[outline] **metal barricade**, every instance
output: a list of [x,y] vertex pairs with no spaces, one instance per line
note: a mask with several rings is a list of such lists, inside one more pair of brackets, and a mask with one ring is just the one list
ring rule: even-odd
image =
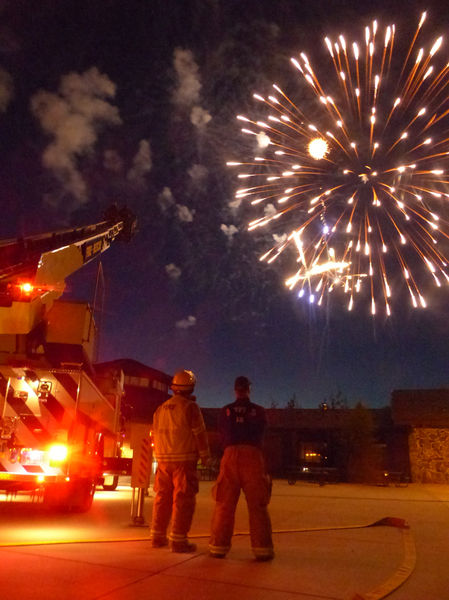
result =
[[133,456],[131,480],[132,494],[131,517],[132,525],[141,526],[145,525],[144,510],[144,501],[147,494],[150,483],[152,463],[152,445],[150,428],[150,424],[133,423],[131,429],[131,436],[130,445],[133,450]]

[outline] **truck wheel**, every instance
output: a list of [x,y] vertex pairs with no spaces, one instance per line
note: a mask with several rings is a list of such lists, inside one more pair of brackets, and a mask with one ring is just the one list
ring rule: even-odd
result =
[[75,501],[72,505],[71,508],[73,512],[87,512],[91,508],[93,501],[95,490],[95,481],[90,479],[79,481],[74,491]]
[[66,487],[59,484],[51,484],[45,487],[44,492],[43,502],[45,506],[53,511],[59,511],[64,512],[69,510],[68,495]]
[[119,479],[119,475],[113,475],[115,476],[110,477],[112,476],[105,477],[104,481],[102,485],[103,490],[108,491],[115,491],[117,487]]

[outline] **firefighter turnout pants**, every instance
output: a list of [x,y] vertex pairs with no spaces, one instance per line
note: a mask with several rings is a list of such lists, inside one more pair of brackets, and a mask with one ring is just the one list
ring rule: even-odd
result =
[[272,557],[273,553],[272,533],[270,517],[267,509],[271,495],[271,480],[265,469],[263,455],[259,448],[249,445],[233,445],[226,448],[221,462],[219,475],[213,490],[213,495],[216,502],[212,522],[209,548],[210,554],[225,555],[230,549],[234,526],[235,513],[241,489],[244,493],[248,507],[251,544],[253,552],[256,558]]
[[153,541],[165,542],[167,538],[167,529],[171,518],[171,528],[168,538],[171,542],[180,543],[187,541],[187,535],[190,529],[195,508],[196,495],[199,490],[196,461],[187,461],[183,462],[159,462],[157,468],[154,485],[155,497],[153,505],[152,522],[150,535]]

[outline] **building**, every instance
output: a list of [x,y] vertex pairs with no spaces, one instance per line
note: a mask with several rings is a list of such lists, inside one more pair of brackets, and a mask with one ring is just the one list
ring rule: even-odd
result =
[[151,423],[155,409],[169,397],[169,385],[171,384],[172,376],[132,359],[119,359],[112,361],[95,366],[97,367],[106,368],[110,367],[123,370],[124,376],[124,384],[125,394],[122,404],[122,415],[126,422],[142,422]]
[[[264,452],[268,470],[274,476],[287,476],[290,471],[304,469],[308,472],[323,469],[334,473],[336,479],[345,480],[352,474],[347,472],[348,463],[353,472],[363,470],[362,476],[357,476],[360,481],[366,477],[374,479],[388,467],[388,448],[392,445],[394,438],[389,408],[377,409],[326,408],[315,409],[277,408],[266,409],[268,425],[264,446]],[[212,454],[216,456],[221,450],[217,432],[218,413],[220,409],[202,408],[209,436]],[[358,449],[349,456],[352,450],[351,443]],[[363,437],[363,441],[358,441],[357,436]]]
[[395,428],[395,436],[398,451],[408,459],[405,467],[409,470],[412,481],[426,483],[449,483],[449,389],[432,389],[430,390],[395,390],[392,395],[391,408],[392,418]]
[[[390,406],[378,409],[329,407],[325,405],[315,409],[275,408],[266,409],[268,424],[265,446],[265,452],[268,469],[273,476],[285,476],[290,469],[306,467],[312,469],[326,468],[336,470],[341,480],[360,480],[380,482],[385,471],[412,482],[435,483],[449,483],[449,389],[397,390],[393,392]],[[172,376],[131,359],[120,359],[99,365],[102,369],[110,367],[123,370],[125,393],[122,415],[128,431],[131,423],[151,423],[156,408],[168,398]],[[217,463],[222,451],[218,431],[218,419],[221,408],[201,408],[209,437],[210,446]]]

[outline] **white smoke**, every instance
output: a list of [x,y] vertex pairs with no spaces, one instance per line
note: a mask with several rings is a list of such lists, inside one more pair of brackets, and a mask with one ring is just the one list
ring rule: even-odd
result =
[[174,52],[174,65],[177,76],[177,86],[174,91],[172,100],[175,104],[183,106],[191,106],[198,102],[201,86],[198,72],[199,70],[192,53],[190,50],[184,50],[180,48],[176,48]]
[[189,176],[190,187],[195,190],[201,190],[205,191],[207,184],[207,180],[209,172],[207,168],[200,164],[194,164],[187,172]]
[[175,200],[171,191],[169,187],[164,187],[162,191],[158,196],[158,202],[159,206],[163,212],[167,211],[169,208],[175,204]]
[[225,235],[227,237],[231,240],[236,233],[238,233],[238,229],[234,225],[230,224],[232,225],[221,224],[220,228],[221,230]]
[[195,164],[188,170],[188,174],[193,182],[198,183],[200,183],[207,177],[208,173],[208,169],[204,166],[200,164]]
[[11,76],[7,71],[0,67],[0,112],[4,112],[7,110],[8,106],[12,99],[14,94],[14,89],[13,80]]
[[182,273],[181,269],[174,264],[175,263],[171,263],[167,265],[166,264],[165,269],[167,274],[170,278],[174,280],[178,280],[180,277]]
[[183,222],[192,222],[195,214],[195,210],[191,209],[184,205],[177,204],[173,195],[169,187],[164,187],[162,191],[158,197],[158,202],[159,206],[163,212],[165,212],[175,205],[175,213],[178,219]]
[[116,85],[111,81],[107,75],[100,73],[96,67],[93,67],[81,74],[73,72],[66,75],[61,78],[60,91],[61,95],[66,98],[75,113],[79,113],[85,117],[89,124],[93,125],[96,120],[116,124],[121,123],[118,108],[110,104],[106,99],[115,97],[116,89]]
[[241,206],[242,200],[241,198],[236,198],[228,202],[228,205],[231,210],[234,214],[236,214],[240,206]]
[[152,167],[152,162],[151,151],[149,141],[145,140],[141,140],[139,144],[139,149],[133,160],[133,166],[129,171],[127,176],[128,180],[134,183],[140,187],[145,187],[146,184],[145,177]]
[[187,318],[180,320],[176,322],[176,327],[179,329],[187,329],[191,327],[196,325],[196,319],[194,316],[190,315]]
[[194,217],[195,211],[194,209],[190,210],[187,206],[183,205],[176,205],[177,212],[177,216],[180,221],[187,222],[192,222]]
[[99,72],[95,66],[81,74],[70,73],[62,77],[58,92],[54,93],[43,90],[38,91],[31,99],[31,111],[38,120],[43,130],[53,138],[43,153],[42,161],[45,167],[53,171],[68,192],[80,201],[86,201],[87,187],[78,168],[78,159],[92,152],[97,141],[99,127],[107,125],[119,125],[121,121],[117,108],[108,101],[115,96],[116,86],[107,76]]
[[207,124],[212,118],[209,112],[204,109],[200,106],[193,106],[190,116],[191,123],[200,130],[203,130]]
[[173,92],[172,99],[173,103],[179,107],[190,109],[190,121],[200,131],[204,130],[207,124],[212,118],[209,112],[200,106],[200,92],[202,85],[200,79],[198,66],[191,51],[178,48],[174,50],[174,66],[177,78],[177,84]]
[[274,234],[272,235],[273,239],[277,244],[281,244],[285,242],[289,236],[285,233],[280,235],[278,234]]
[[42,162],[45,167],[53,171],[63,185],[65,191],[81,202],[87,201],[87,185],[81,174],[77,169],[75,157],[61,150],[59,144],[52,142],[44,151],[42,158]]
[[264,213],[266,217],[271,217],[278,213],[274,205],[270,203],[271,204],[267,204],[264,208]]

